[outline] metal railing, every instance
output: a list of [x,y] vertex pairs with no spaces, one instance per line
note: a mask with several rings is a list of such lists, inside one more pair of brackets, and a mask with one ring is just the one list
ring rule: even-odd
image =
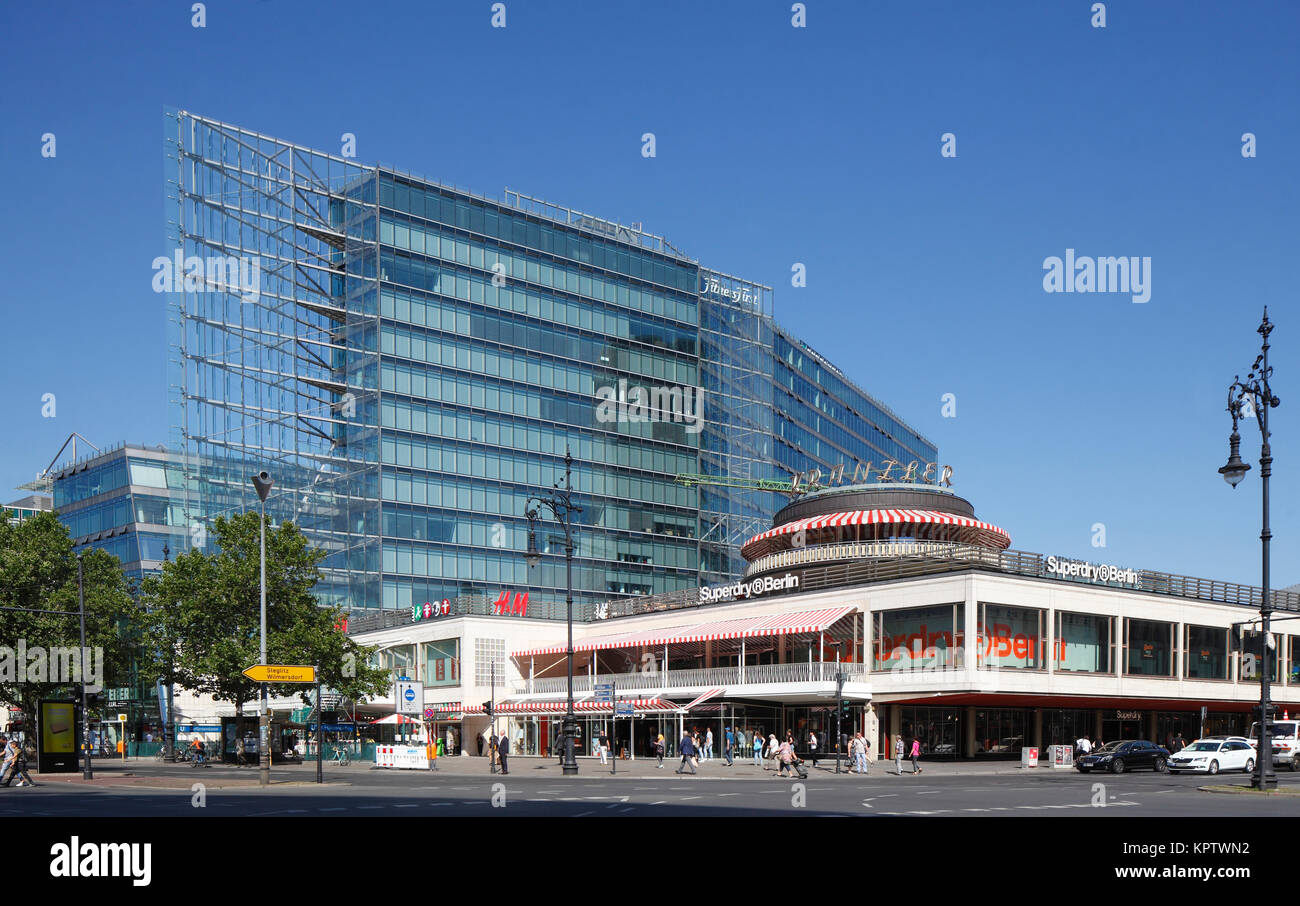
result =
[[[866,676],[864,665],[832,662],[813,661],[779,664],[737,666],[610,674],[574,676],[574,696],[592,693],[593,684],[614,683],[618,694],[655,692],[664,693],[675,689],[721,687],[740,685],[819,682],[834,683],[837,670],[847,673],[851,682]],[[563,695],[567,689],[567,678],[562,676],[511,682],[512,695]]]
[[[747,572],[746,579],[760,571],[801,568],[799,587],[770,597],[839,588],[867,583],[975,570],[1054,580],[1058,582],[1177,597],[1258,609],[1262,601],[1261,587],[1137,569],[1135,582],[1091,581],[1083,578],[1054,576],[1046,570],[1047,555],[1013,550],[999,551],[971,545],[935,542],[855,542],[782,552],[760,559]],[[700,603],[698,587],[660,594],[617,599],[596,606],[575,604],[575,621],[592,622],[631,616],[712,607],[735,601]],[[410,608],[351,612],[348,632],[371,631],[411,623]],[[495,615],[495,598],[485,594],[462,595],[452,600],[451,615]],[[528,617],[564,621],[566,608],[562,602],[529,604]],[[1270,591],[1274,609],[1300,613],[1300,593],[1281,590]]]
[[[792,551],[788,566],[775,565],[772,569],[802,567],[798,588],[780,594],[795,594],[853,586],[859,584],[975,570],[1047,579],[1064,583],[1179,597],[1258,609],[1262,601],[1261,587],[1145,570],[1135,570],[1136,582],[1092,581],[1079,577],[1061,577],[1047,572],[1047,555],[1013,550],[1000,551],[969,545],[953,544],[947,549],[908,554],[893,548],[910,548],[913,544],[889,544],[884,551],[873,550],[874,543],[835,545],[838,550],[828,557],[851,557],[848,548],[860,547],[856,554],[866,559],[829,563],[807,552],[820,548]],[[698,589],[687,589],[678,592],[613,601],[606,604],[606,619],[665,611],[717,606],[735,601],[724,601],[700,604]],[[1270,594],[1275,609],[1300,612],[1300,593],[1273,589]]]

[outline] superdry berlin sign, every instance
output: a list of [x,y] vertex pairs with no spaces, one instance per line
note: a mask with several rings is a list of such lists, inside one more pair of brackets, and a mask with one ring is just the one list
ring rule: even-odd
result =
[[1048,574],[1067,578],[1079,578],[1091,582],[1115,582],[1131,585],[1137,585],[1140,575],[1134,570],[1107,564],[1092,564],[1082,561],[1065,559],[1049,556],[1046,561],[1046,570]]
[[784,577],[766,577],[725,585],[701,587],[699,591],[699,603],[703,604],[746,599],[769,593],[797,589],[799,584],[799,576],[787,573]]

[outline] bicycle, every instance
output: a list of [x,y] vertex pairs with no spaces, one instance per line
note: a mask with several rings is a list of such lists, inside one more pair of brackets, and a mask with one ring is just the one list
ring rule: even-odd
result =
[[331,764],[337,764],[342,766],[346,766],[350,764],[350,754],[347,748],[342,746],[333,746],[333,756],[331,760]]

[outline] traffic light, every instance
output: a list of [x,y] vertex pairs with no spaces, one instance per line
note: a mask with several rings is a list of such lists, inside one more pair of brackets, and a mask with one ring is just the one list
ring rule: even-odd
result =
[[494,702],[491,700],[489,700],[485,702],[484,701],[483,706],[485,713],[488,717],[492,717],[494,713]]
[[1245,634],[1245,628],[1247,624],[1243,622],[1233,624],[1229,636],[1229,650],[1235,652],[1243,650],[1243,642]]

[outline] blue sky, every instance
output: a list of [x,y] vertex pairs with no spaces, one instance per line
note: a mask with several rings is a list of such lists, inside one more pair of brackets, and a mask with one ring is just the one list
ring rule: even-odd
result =
[[[1273,512],[1275,585],[1300,582],[1300,510],[1297,506],[1300,323],[1295,282],[1300,132],[1300,5],[1292,3],[1108,2],[1105,29],[1090,27],[1091,2],[807,3],[807,28],[791,28],[791,2],[507,2],[507,28],[491,28],[491,3],[210,2],[204,29],[191,28],[190,2],[4,4],[0,160],[7,176],[6,215],[0,223],[3,313],[0,486],[8,490],[41,470],[73,429],[99,444],[167,441],[165,298],[150,292],[151,260],[164,250],[162,111],[168,104],[337,154],[343,132],[356,134],[358,161],[382,162],[496,197],[504,186],[662,234],[707,265],[775,286],[776,317],[933,440],[981,517],[1007,528],[1016,548],[1241,582],[1259,582],[1259,464],[1234,492],[1215,473],[1227,456],[1226,384],[1254,360],[1263,305],[1276,323]],[[1042,261],[1070,248],[1078,255],[1151,257],[1151,301],[1138,305],[1125,294],[1046,294]],[[1242,454],[1258,461],[1258,431],[1248,423]],[[1243,132],[1257,135],[1257,158],[1241,156]],[[657,157],[641,157],[642,133],[656,134]],[[794,262],[807,266],[807,287],[789,285]],[[42,134],[56,134],[57,157],[41,157]],[[956,158],[940,156],[942,134],[956,135]],[[56,394],[56,418],[41,417],[44,393]],[[956,395],[956,418],[940,415],[945,393]],[[1106,525],[1106,548],[1093,547],[1095,522]]]

